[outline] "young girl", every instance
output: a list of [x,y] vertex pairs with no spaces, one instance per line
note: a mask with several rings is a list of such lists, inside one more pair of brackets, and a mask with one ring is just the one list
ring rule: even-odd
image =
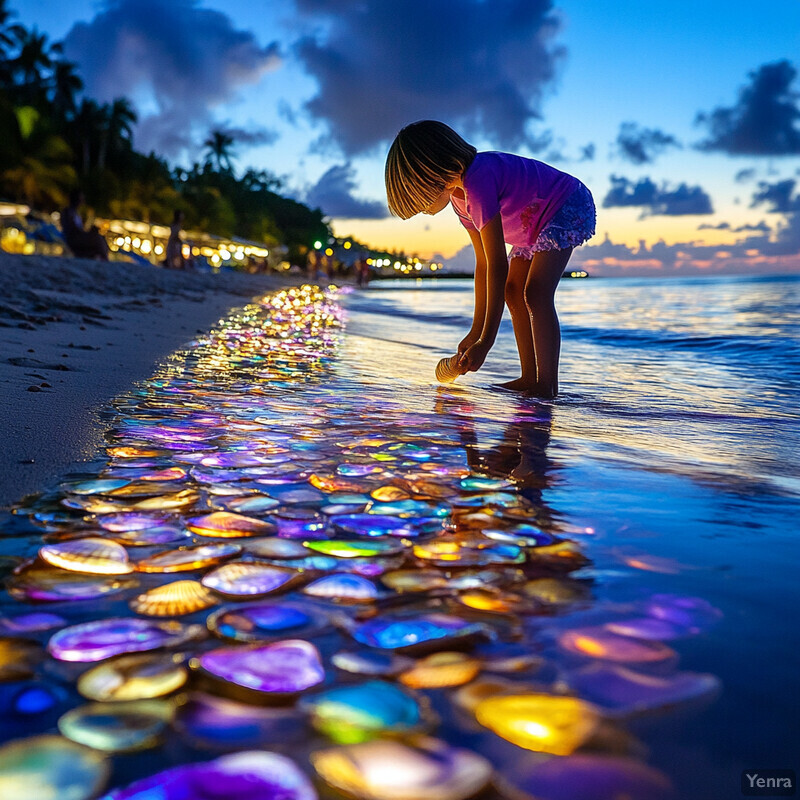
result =
[[[590,191],[577,179],[537,160],[499,152],[479,152],[445,124],[437,121],[419,121],[400,130],[387,155],[385,174],[388,203],[391,212],[405,220],[419,213],[437,214],[450,203],[468,232],[476,253],[474,318],[470,331],[458,346],[459,364],[463,372],[479,370],[496,338],[505,302],[510,312],[521,365],[521,377],[501,386],[549,398],[557,396],[560,331],[553,296],[574,248],[595,235],[596,210]],[[511,244],[510,263],[505,243]]]

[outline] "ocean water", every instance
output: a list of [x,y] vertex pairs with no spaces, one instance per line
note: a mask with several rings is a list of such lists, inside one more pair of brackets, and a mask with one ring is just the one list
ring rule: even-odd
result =
[[[593,565],[585,573],[592,581],[596,608],[622,606],[654,591],[702,597],[723,612],[722,622],[704,635],[675,643],[681,668],[716,675],[723,686],[719,697],[703,709],[643,719],[633,727],[650,752],[648,760],[674,778],[679,798],[710,800],[737,797],[742,769],[795,767],[800,728],[797,607],[799,602],[800,528],[800,278],[775,277],[593,279],[562,282],[556,297],[562,327],[561,396],[554,404],[542,404],[538,432],[530,442],[516,441],[521,454],[529,448],[541,502],[551,518],[573,530],[594,530],[581,538]],[[471,322],[473,291],[466,280],[374,283],[367,292],[350,294],[342,364],[393,387],[404,399],[416,393],[421,409],[442,402],[474,422],[476,444],[496,454],[504,448],[503,428],[525,403],[493,390],[491,383],[516,377],[519,369],[509,318],[503,321],[498,339],[483,369],[432,395],[433,369],[439,357],[452,354]],[[511,469],[519,458],[505,460]]]

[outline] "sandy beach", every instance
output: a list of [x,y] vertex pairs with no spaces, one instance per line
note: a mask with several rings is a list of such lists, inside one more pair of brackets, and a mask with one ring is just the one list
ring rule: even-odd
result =
[[79,462],[92,459],[103,437],[99,412],[114,396],[152,374],[156,365],[197,334],[205,331],[232,308],[292,280],[288,277],[230,273],[194,274],[118,262],[107,263],[69,258],[0,254],[0,388],[3,398],[0,415],[4,456],[0,470],[0,507],[42,488]]

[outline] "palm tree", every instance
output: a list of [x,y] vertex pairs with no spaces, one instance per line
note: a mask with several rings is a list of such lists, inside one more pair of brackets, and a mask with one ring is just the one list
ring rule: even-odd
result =
[[10,62],[13,75],[19,78],[19,86],[23,100],[29,103],[35,101],[42,90],[43,85],[42,76],[43,71],[51,69],[53,65],[53,55],[62,53],[62,46],[58,43],[49,46],[47,36],[35,28],[29,31],[25,30],[18,40],[19,52]]
[[133,127],[138,118],[135,109],[127,98],[121,97],[116,99],[109,105],[104,105],[105,119],[106,124],[100,142],[97,165],[101,168],[105,167],[106,156],[109,151],[116,151],[126,145],[130,147],[132,143]]
[[51,79],[52,97],[52,103],[55,110],[61,117],[65,119],[76,112],[76,97],[84,87],[83,81],[76,71],[77,64],[64,60],[59,60],[54,63]]
[[84,98],[76,112],[70,126],[71,139],[73,146],[81,151],[81,172],[84,174],[88,173],[91,167],[91,155],[94,143],[98,143],[107,125],[106,107],[102,107],[93,100]]
[[211,131],[209,136],[203,144],[206,149],[206,156],[207,162],[215,166],[217,172],[232,172],[232,151],[234,143],[234,138],[228,133],[219,129]]
[[6,7],[6,0],[0,0],[0,60],[7,61],[9,52],[13,50],[25,33],[24,27],[18,24],[10,24],[10,20],[15,16],[15,12],[10,11]]

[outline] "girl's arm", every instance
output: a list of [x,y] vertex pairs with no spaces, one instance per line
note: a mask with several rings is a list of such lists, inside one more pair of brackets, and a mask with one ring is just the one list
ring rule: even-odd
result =
[[[505,299],[505,286],[508,273],[508,261],[500,212],[479,232],[486,265],[485,296],[485,314],[483,328],[477,341],[465,352],[460,361],[461,368],[467,371],[475,371],[480,368],[495,340],[503,314]],[[477,267],[476,269],[476,308],[477,304]]]
[[480,233],[476,230],[467,229],[475,252],[474,293],[475,297],[473,319],[471,329],[458,346],[457,352],[460,357],[481,337],[485,323],[486,311],[486,261],[483,244]]

